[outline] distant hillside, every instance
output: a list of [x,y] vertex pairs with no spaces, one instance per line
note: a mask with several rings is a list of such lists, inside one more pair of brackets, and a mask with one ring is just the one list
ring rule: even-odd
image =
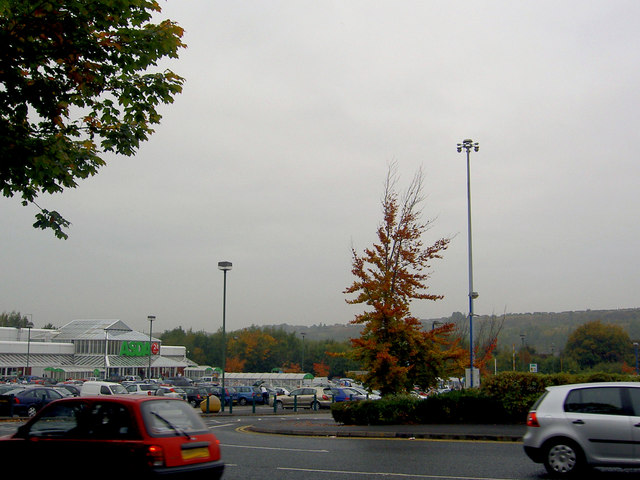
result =
[[[515,314],[506,314],[498,317],[498,321],[504,319],[503,326],[498,339],[498,346],[501,350],[515,345],[517,349],[522,343],[522,334],[526,344],[533,347],[540,353],[550,353],[552,348],[557,352],[563,349],[569,334],[579,326],[587,322],[598,320],[607,323],[619,325],[625,329],[633,340],[640,340],[640,308],[629,308],[631,309],[574,311],[556,313],[542,312]],[[305,338],[312,340],[326,340],[333,339],[337,341],[342,341],[359,336],[360,326],[345,324],[302,326],[282,324],[274,326],[288,332],[305,333]],[[434,322],[467,322],[468,318],[460,312],[456,312],[450,317],[445,317],[421,320],[426,329],[430,329]],[[476,316],[474,320],[474,326],[484,322],[490,321],[491,317],[487,316]]]

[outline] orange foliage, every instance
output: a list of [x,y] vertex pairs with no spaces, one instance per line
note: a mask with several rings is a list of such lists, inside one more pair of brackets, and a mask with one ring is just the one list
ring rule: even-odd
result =
[[320,363],[314,363],[313,366],[313,370],[315,374],[316,377],[328,377],[329,375],[330,370],[330,366],[323,362],[318,362]]
[[227,372],[242,373],[244,368],[246,360],[242,360],[237,357],[226,358],[226,364],[225,371]]

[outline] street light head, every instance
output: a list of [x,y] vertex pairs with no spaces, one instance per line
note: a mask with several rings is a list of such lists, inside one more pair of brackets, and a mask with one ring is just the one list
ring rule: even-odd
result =
[[155,321],[156,317],[157,316],[151,315],[150,315],[147,317],[150,322]]
[[220,261],[222,262],[218,262],[218,268],[223,271],[227,271],[232,269],[232,263],[228,261]]
[[465,139],[462,143],[458,143],[457,146],[457,150],[459,154],[463,149],[466,150],[467,154],[473,149],[476,153],[479,149],[479,143],[477,142],[473,142],[473,140],[469,139]]

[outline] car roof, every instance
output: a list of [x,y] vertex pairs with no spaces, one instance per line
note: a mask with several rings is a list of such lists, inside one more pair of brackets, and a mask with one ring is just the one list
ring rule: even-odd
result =
[[97,395],[93,396],[72,397],[56,400],[56,403],[73,401],[102,402],[100,403],[109,402],[132,405],[152,401],[161,401],[165,400],[170,401],[182,401],[181,399],[168,397],[159,397],[139,395]]
[[585,383],[571,384],[557,385],[546,387],[548,391],[549,390],[565,390],[579,388],[606,387],[633,387],[640,388],[640,382],[630,382],[595,382]]

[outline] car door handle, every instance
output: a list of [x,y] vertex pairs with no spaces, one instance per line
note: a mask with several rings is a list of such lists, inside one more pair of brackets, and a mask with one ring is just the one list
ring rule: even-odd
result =
[[579,419],[580,420],[576,420],[571,423],[578,425],[582,425],[586,423],[583,420]]
[[640,427],[640,423],[636,423],[638,424],[634,424],[634,427]]

